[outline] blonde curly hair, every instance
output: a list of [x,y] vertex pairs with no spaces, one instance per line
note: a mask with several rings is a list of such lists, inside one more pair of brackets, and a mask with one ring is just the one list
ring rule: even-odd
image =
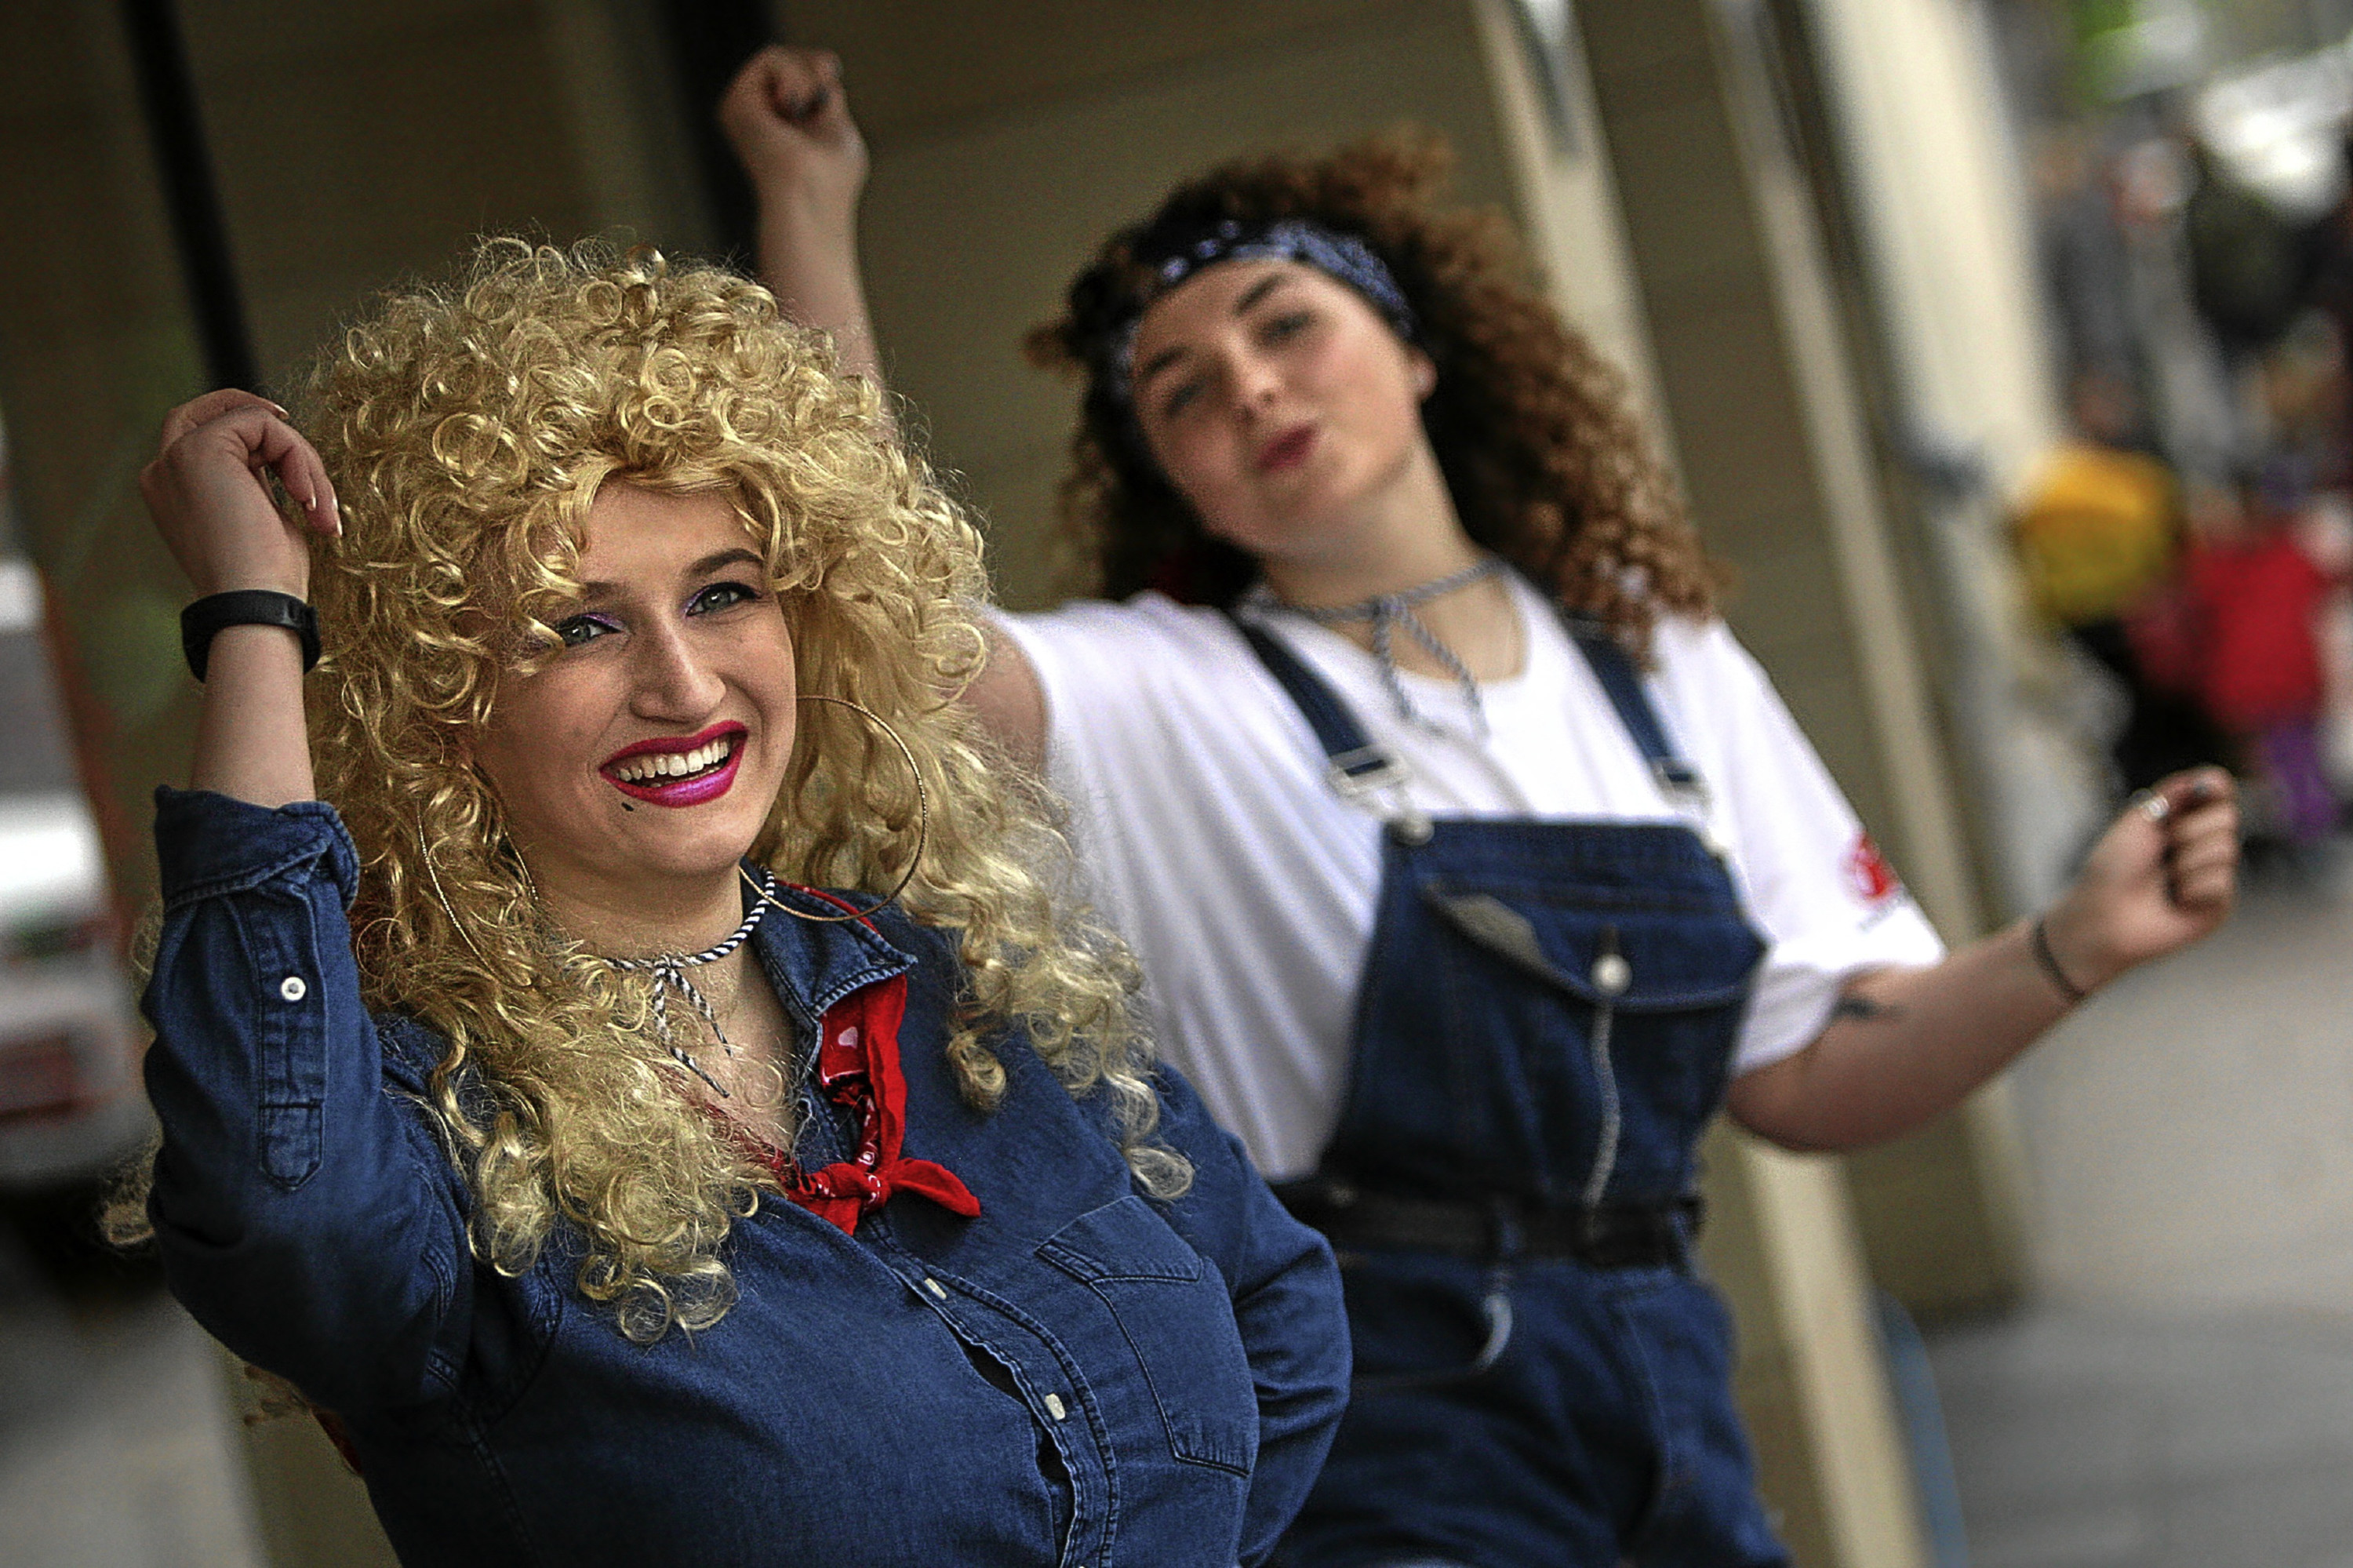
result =
[[[569,251],[496,239],[451,287],[397,293],[321,359],[303,420],[345,503],[345,535],[313,573],[329,693],[311,726],[322,796],[336,805],[358,846],[364,873],[351,916],[365,1003],[427,1024],[448,1043],[427,1097],[473,1192],[476,1255],[508,1274],[531,1267],[559,1224],[586,1241],[577,1285],[640,1341],[717,1322],[733,1300],[720,1244],[776,1179],[681,1091],[677,1065],[648,1031],[649,991],[550,927],[504,831],[500,800],[468,758],[517,650],[552,646],[598,487],[614,480],[665,493],[730,494],[793,629],[801,690],[850,699],[886,719],[913,754],[930,804],[928,844],[899,903],[915,921],[951,934],[966,972],[948,1053],[964,1097],[986,1108],[1006,1084],[987,1036],[1018,1025],[1070,1092],[1108,1094],[1129,1164],[1145,1191],[1173,1197],[1190,1178],[1182,1158],[1150,1140],[1157,1108],[1125,950],[1062,898],[1067,857],[1036,802],[992,765],[958,696],[984,658],[974,609],[987,592],[978,535],[881,426],[876,388],[840,376],[825,339],[785,321],[768,291],[734,273],[583,246]],[[899,884],[917,832],[917,789],[898,750],[836,703],[805,704],[787,779],[750,856],[789,880],[880,896]]]

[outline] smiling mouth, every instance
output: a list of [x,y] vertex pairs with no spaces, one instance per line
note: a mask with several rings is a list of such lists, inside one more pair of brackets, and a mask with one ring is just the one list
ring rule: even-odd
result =
[[631,797],[667,806],[681,807],[702,803],[723,794],[733,783],[749,734],[742,725],[727,724],[696,736],[643,744],[607,760],[599,770],[617,789]]
[[735,736],[715,740],[691,752],[645,753],[613,766],[612,774],[618,780],[635,783],[653,783],[690,778],[716,768],[732,755]]

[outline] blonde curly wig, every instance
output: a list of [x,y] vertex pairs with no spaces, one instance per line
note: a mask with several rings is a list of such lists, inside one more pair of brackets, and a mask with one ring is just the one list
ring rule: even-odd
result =
[[[486,243],[454,286],[397,294],[322,358],[303,420],[346,505],[344,535],[313,573],[328,692],[311,721],[322,794],[343,812],[364,864],[352,924],[367,1005],[422,1020],[448,1042],[429,1101],[472,1185],[476,1254],[510,1274],[532,1266],[559,1223],[586,1240],[577,1286],[641,1341],[718,1321],[733,1298],[720,1244],[776,1181],[682,1092],[676,1065],[648,1031],[649,991],[551,929],[505,837],[499,799],[467,758],[517,649],[551,646],[598,486],[615,480],[673,493],[729,493],[793,628],[801,690],[852,699],[889,721],[913,753],[931,804],[928,844],[899,903],[915,920],[950,934],[968,972],[948,1053],[965,1097],[986,1108],[1006,1082],[987,1038],[1018,1024],[1069,1090],[1109,1095],[1130,1165],[1147,1192],[1173,1196],[1190,1178],[1182,1158],[1149,1140],[1157,1109],[1145,1045],[1132,1019],[1132,962],[1097,926],[1073,916],[1050,870],[1066,862],[1039,808],[992,765],[958,696],[984,657],[973,608],[987,592],[977,534],[881,427],[876,389],[839,376],[825,340],[786,321],[767,291],[727,270],[504,240]],[[898,750],[838,704],[805,703],[786,785],[750,854],[789,880],[880,896],[899,884],[916,836],[917,789]]]

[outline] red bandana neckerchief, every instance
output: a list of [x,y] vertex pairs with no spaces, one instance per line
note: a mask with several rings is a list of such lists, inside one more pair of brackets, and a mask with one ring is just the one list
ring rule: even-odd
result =
[[[906,1007],[907,980],[902,973],[861,988],[836,1002],[822,1017],[816,1076],[818,1088],[834,1104],[856,1109],[859,1125],[859,1148],[850,1160],[834,1162],[814,1171],[804,1171],[789,1153],[744,1133],[752,1152],[777,1176],[790,1200],[853,1235],[862,1214],[883,1205],[897,1190],[922,1195],[961,1217],[973,1218],[981,1211],[978,1200],[953,1172],[934,1161],[903,1156],[905,1085],[900,1064],[898,1035]],[[821,891],[786,885],[846,910],[851,906]]]

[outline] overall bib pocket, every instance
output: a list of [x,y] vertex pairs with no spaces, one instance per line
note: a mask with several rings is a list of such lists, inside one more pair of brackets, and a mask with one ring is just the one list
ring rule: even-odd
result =
[[1441,1008],[1430,1023],[1445,1044],[1458,1086],[1489,1125],[1477,1129],[1503,1147],[1526,1147],[1548,1201],[1580,1204],[1673,1199],[1689,1187],[1688,1151],[1720,1106],[1746,990],[1764,947],[1736,911],[1672,890],[1574,888],[1458,874],[1423,877],[1416,891],[1430,927],[1428,981]]

